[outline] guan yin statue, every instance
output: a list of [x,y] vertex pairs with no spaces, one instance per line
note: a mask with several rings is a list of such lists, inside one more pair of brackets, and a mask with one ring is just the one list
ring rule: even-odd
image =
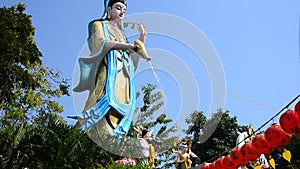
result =
[[[89,91],[89,95],[82,113],[74,116],[68,116],[69,118],[78,119],[77,126],[84,130],[89,130],[95,128],[102,133],[113,135],[122,134],[127,134],[131,124],[136,102],[136,94],[134,80],[134,75],[140,56],[149,62],[150,58],[145,49],[144,44],[146,40],[147,33],[144,24],[140,23],[124,23],[123,20],[126,12],[127,4],[125,0],[104,0],[105,10],[103,16],[99,19],[94,20],[89,23],[88,28],[89,35],[88,38],[88,44],[91,54],[87,57],[83,58],[79,58],[80,72],[80,80],[78,85],[73,90],[77,92]],[[124,26],[128,26],[128,24],[134,24],[138,25],[139,39],[135,40],[133,44],[129,42],[124,33]]]

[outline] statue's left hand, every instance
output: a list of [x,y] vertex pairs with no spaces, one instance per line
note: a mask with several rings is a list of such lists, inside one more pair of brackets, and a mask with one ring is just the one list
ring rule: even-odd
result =
[[141,36],[146,36],[147,34],[146,28],[144,24],[143,23],[139,23],[141,24],[138,24],[138,30]]

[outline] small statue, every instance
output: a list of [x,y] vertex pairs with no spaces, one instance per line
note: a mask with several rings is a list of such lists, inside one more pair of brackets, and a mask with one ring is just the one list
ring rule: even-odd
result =
[[139,148],[142,158],[142,163],[146,165],[151,165],[151,168],[155,168],[155,159],[156,155],[154,146],[148,142],[149,138],[152,136],[153,130],[148,131],[148,130],[141,125],[142,126],[136,127],[134,127],[135,131],[137,132]]
[[239,149],[240,148],[246,143],[249,142],[255,137],[254,132],[254,130],[251,124],[249,124],[247,128],[247,131],[240,133],[236,140],[236,145]]
[[[245,144],[251,141],[253,141],[251,140],[255,137],[254,133],[255,134],[254,130],[251,124],[250,123],[247,127],[247,131],[243,132],[239,134],[236,140],[236,145],[239,149],[240,148]],[[245,166],[238,167],[240,168],[237,169],[251,168],[253,167],[254,168],[252,164],[252,162],[247,163]]]
[[172,151],[177,154],[178,154],[176,162],[177,168],[178,169],[187,169],[191,168],[192,164],[192,162],[190,158],[191,152],[191,147],[192,141],[188,139],[180,142],[181,146],[181,152],[179,152],[175,149],[177,149],[177,144],[178,144],[176,140],[174,140],[173,148]]

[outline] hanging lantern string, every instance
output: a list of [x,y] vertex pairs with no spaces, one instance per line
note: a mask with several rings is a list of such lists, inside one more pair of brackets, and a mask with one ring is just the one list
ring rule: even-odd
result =
[[297,96],[291,101],[283,108],[276,114],[266,122],[253,133],[254,134],[258,131],[259,131],[266,125],[271,121],[281,114],[283,110],[284,111],[286,109],[288,109],[292,103],[294,103],[300,96],[300,94]]
[[256,130],[250,135],[249,135],[243,139],[243,140],[236,144],[238,145],[243,142],[247,139],[252,137],[253,135],[259,131],[264,127],[271,121],[272,121],[278,116],[283,112],[281,111],[285,111],[284,110],[289,108],[291,104],[295,102],[300,96],[300,94],[297,96],[284,107],[276,114],[267,121]]
[[[255,130],[253,134],[249,135],[243,139],[243,140],[236,144],[238,145],[243,142],[247,139],[254,135],[259,131],[271,121],[281,114],[284,110],[289,108],[291,104],[293,104],[298,98],[299,100],[300,95],[300,94],[297,96],[284,107],[277,113],[262,125],[256,130]],[[216,160],[221,157],[226,155],[230,153],[227,151],[226,151],[222,153],[217,156],[214,157],[209,160],[206,161],[211,162],[212,162]]]

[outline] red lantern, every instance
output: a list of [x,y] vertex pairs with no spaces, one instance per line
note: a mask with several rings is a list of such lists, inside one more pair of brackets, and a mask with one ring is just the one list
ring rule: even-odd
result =
[[300,130],[300,125],[299,121],[300,123],[299,115],[293,110],[289,110],[287,111],[283,114],[281,116],[279,120],[281,126],[283,130],[289,134],[293,134],[299,132]]
[[252,161],[257,159],[258,158],[260,154],[257,151],[252,145],[251,142],[247,142],[249,143],[244,144],[241,148],[240,150],[242,155],[245,156],[243,157],[249,160],[247,161]]
[[229,169],[235,169],[236,166],[234,162],[231,161],[230,156],[231,155],[228,155],[224,157],[223,164],[224,168]]
[[200,168],[202,169],[215,169],[214,164],[215,163],[206,163],[205,165]]
[[208,169],[215,169],[215,162],[211,163],[208,165]]
[[266,138],[270,145],[276,148],[276,147],[280,146],[285,145],[290,142],[291,138],[292,137],[285,132],[283,130],[279,124],[274,124],[266,130],[265,135]]
[[282,140],[281,141],[281,145],[286,145],[291,141],[292,137],[293,136],[285,132],[285,134]]
[[270,145],[271,146],[275,148],[279,146],[286,145],[291,140],[291,136],[284,131],[283,130],[279,124],[274,124],[266,130],[265,135],[266,140],[267,140]]
[[300,100],[295,106],[294,110],[298,115],[299,117],[300,115]]
[[[300,100],[295,106],[294,110],[295,112],[298,116],[298,126],[300,126]],[[297,133],[300,133],[300,130],[298,130]]]
[[224,157],[222,157],[218,159],[215,161],[215,169],[223,169],[224,168],[223,165],[223,161]]
[[247,162],[247,159],[243,158],[242,153],[241,155],[240,149],[235,147],[235,149],[234,147],[230,154],[230,158],[232,162],[233,162],[239,166],[247,164],[248,160]]
[[265,135],[263,134],[259,134],[255,136],[251,142],[252,145],[256,151],[260,154],[267,154],[273,152],[274,148],[275,147],[270,146],[266,139],[265,140]]

